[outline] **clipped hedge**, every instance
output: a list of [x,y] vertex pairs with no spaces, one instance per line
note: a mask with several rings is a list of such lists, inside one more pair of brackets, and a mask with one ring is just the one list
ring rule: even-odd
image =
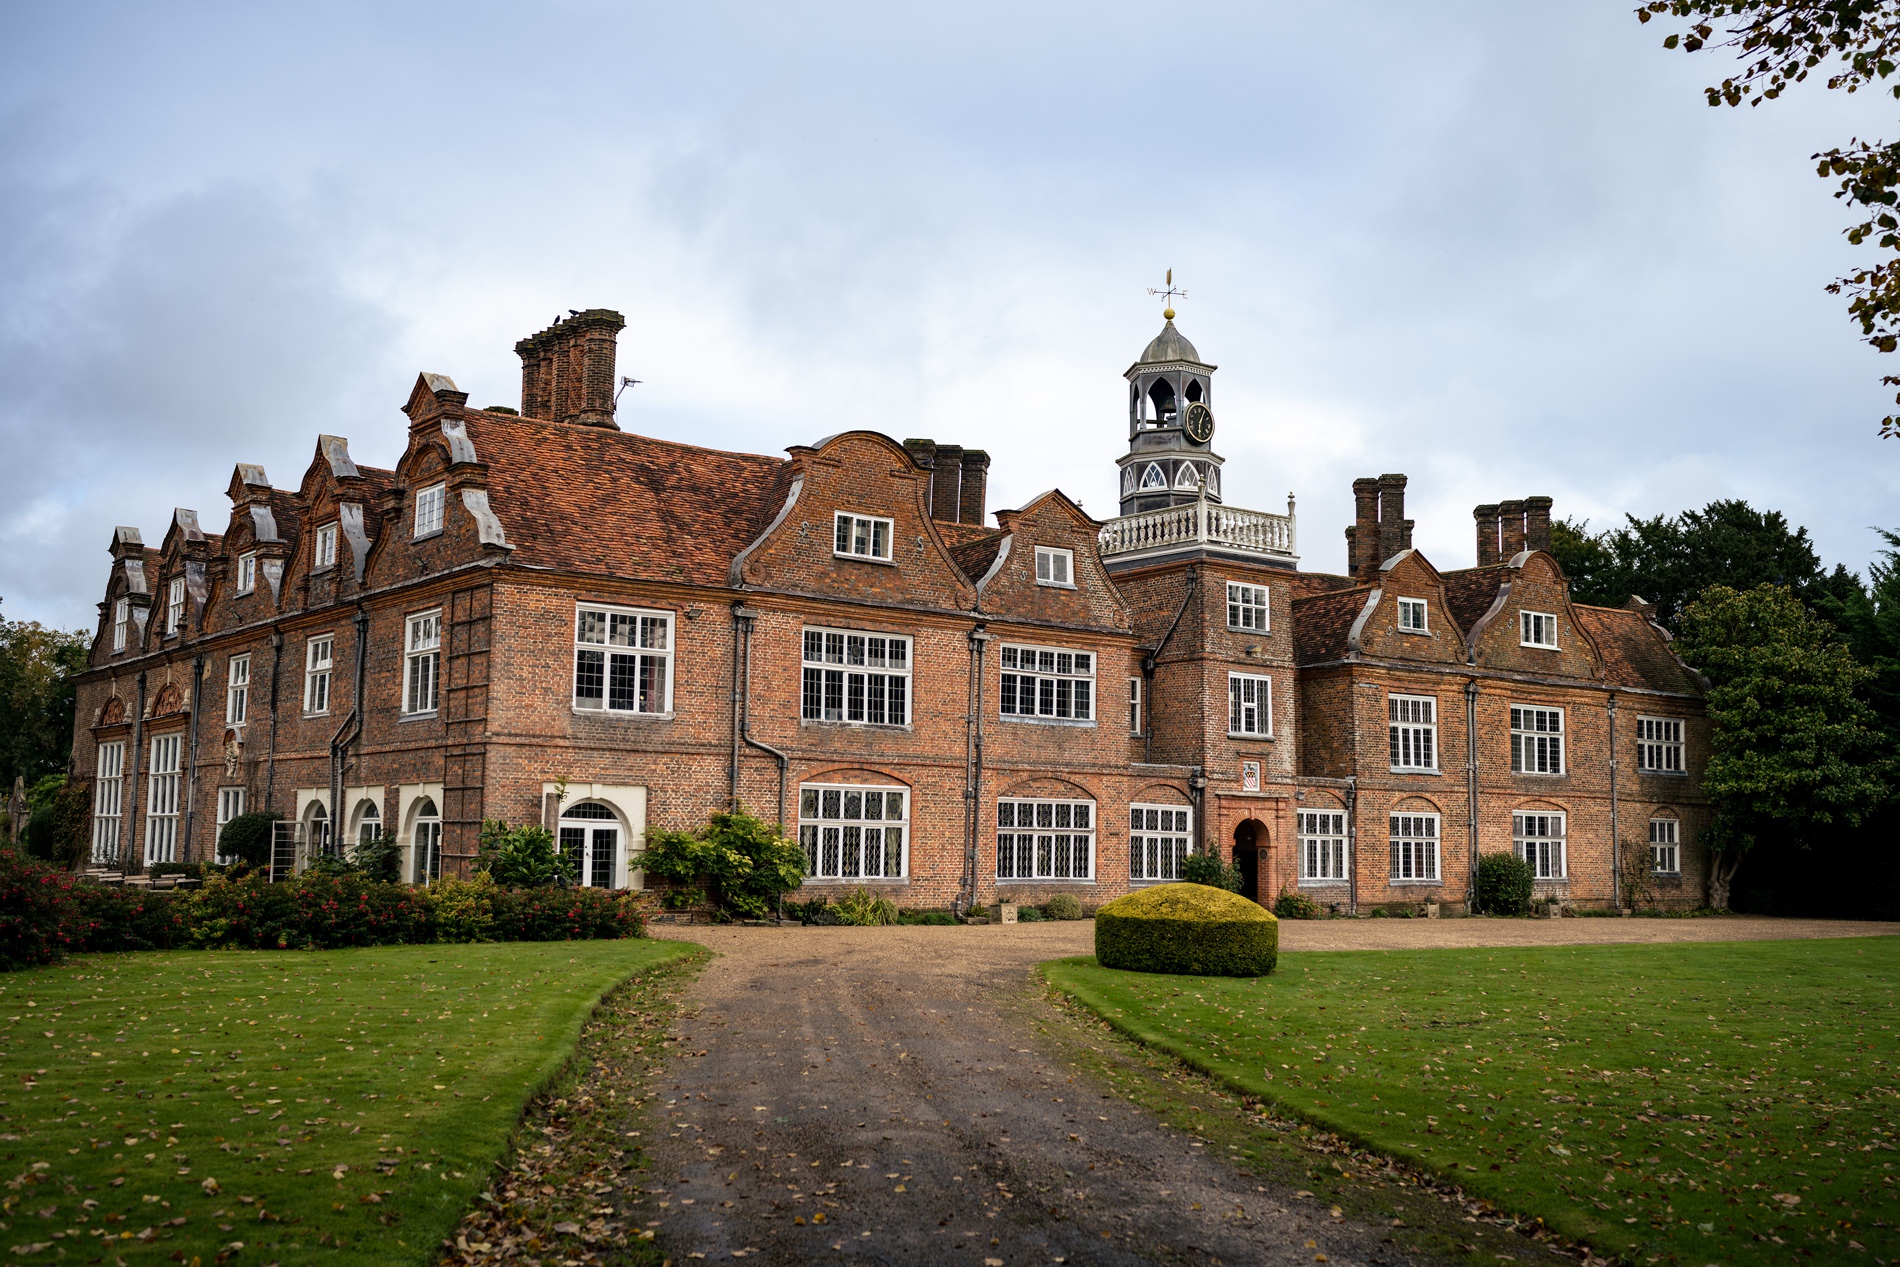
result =
[[1535,886],[1535,875],[1528,863],[1514,853],[1496,852],[1480,854],[1476,889],[1477,907],[1482,913],[1497,915],[1528,915]]
[[482,872],[469,881],[446,879],[428,887],[379,882],[358,874],[311,873],[272,885],[261,872],[235,877],[215,876],[196,890],[153,890],[92,884],[10,849],[0,848],[0,970],[17,970],[55,962],[71,953],[192,948],[312,949],[442,942],[610,939],[645,935],[639,896],[629,892],[582,888],[507,889]]
[[1097,912],[1095,931],[1096,958],[1103,967],[1154,973],[1212,976],[1259,976],[1272,972],[1277,964],[1277,919],[1254,902],[1225,890],[1194,883],[1173,883],[1145,888],[1109,903]]

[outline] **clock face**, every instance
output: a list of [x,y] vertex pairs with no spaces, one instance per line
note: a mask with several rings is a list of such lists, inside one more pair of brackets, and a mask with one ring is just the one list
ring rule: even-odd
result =
[[1210,408],[1202,402],[1194,402],[1188,406],[1185,417],[1185,429],[1189,437],[1197,443],[1206,443],[1211,437],[1214,421]]

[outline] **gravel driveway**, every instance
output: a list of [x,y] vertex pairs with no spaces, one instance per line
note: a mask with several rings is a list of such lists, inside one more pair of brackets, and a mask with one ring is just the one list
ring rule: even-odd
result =
[[[649,1149],[672,1192],[661,1196],[661,1245],[677,1262],[758,1257],[767,1262],[966,1263],[970,1264],[1208,1262],[1390,1263],[1411,1260],[1384,1239],[1384,1229],[1339,1220],[1285,1189],[1263,1187],[1196,1143],[1041,1055],[1016,1010],[1038,961],[1092,951],[1091,922],[981,927],[817,928],[655,928],[654,933],[698,941],[718,953],[690,991],[660,1105],[667,1127]],[[1727,918],[1310,922],[1282,926],[1287,951],[1900,934],[1900,925]]]

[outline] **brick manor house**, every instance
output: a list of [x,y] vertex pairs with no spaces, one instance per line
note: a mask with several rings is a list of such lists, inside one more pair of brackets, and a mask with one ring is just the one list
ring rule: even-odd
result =
[[863,883],[914,908],[1039,899],[1068,890],[1092,907],[1144,883],[1175,878],[1192,851],[1232,857],[1258,901],[1298,888],[1337,912],[1465,900],[1480,852],[1514,850],[1531,860],[1542,891],[1579,906],[1701,904],[1706,733],[1700,689],[1640,600],[1616,610],[1576,605],[1549,547],[1551,500],[1535,497],[1476,508],[1476,566],[1441,571],[1412,547],[1402,474],[1356,481],[1347,576],[1300,570],[1293,498],[1282,515],[1227,506],[1213,436],[1213,366],[1167,321],[1130,370],[1118,516],[1098,522],[1059,490],[986,514],[987,453],[854,430],[759,457],[621,431],[613,417],[618,313],[589,309],[520,342],[521,408],[471,408],[450,377],[424,372],[405,403],[409,443],[393,471],[357,465],[343,436],[322,435],[297,487],[275,488],[257,465],[236,465],[222,534],[180,508],[156,549],[120,526],[88,671],[80,678],[73,771],[93,782],[94,864],[125,870],[213,858],[219,826],[246,809],[275,808],[292,824],[303,857],[387,831],[403,843],[405,876],[419,882],[469,866],[484,818],[543,822],[579,859],[583,884],[636,887],[647,828],[691,828],[736,803],[796,833],[808,855],[807,893]]

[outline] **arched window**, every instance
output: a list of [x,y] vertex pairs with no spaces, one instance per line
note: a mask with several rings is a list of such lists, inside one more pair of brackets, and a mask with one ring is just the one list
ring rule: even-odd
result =
[[325,806],[320,802],[313,802],[306,811],[305,824],[305,833],[309,848],[311,858],[331,853],[331,826]]
[[1128,467],[1123,469],[1122,484],[1122,496],[1132,496],[1136,490],[1136,479],[1134,467]]
[[1155,419],[1162,424],[1173,422],[1176,414],[1176,398],[1172,386],[1164,379],[1158,379],[1149,390],[1149,396],[1153,405]]
[[373,800],[363,798],[357,808],[357,838],[359,843],[366,843],[374,839],[380,834],[382,827],[379,808]]
[[1165,491],[1168,487],[1167,479],[1158,464],[1150,463],[1141,477],[1141,490],[1147,490],[1156,489]]
[[620,834],[618,821],[612,810],[598,802],[587,800],[562,811],[559,828],[559,840],[562,853],[574,859],[580,883],[585,887],[615,888]]
[[1178,469],[1175,484],[1176,489],[1192,492],[1199,489],[1199,473],[1194,463],[1182,463]]
[[1206,476],[1210,496],[1218,498],[1220,494],[1220,483],[1219,468],[1211,465],[1207,469]]
[[432,798],[425,797],[416,808],[413,838],[413,877],[416,884],[429,884],[441,877],[441,841],[442,827],[438,809]]
[[1204,392],[1201,383],[1197,380],[1190,380],[1184,392],[1185,399],[1191,403],[1202,401]]

